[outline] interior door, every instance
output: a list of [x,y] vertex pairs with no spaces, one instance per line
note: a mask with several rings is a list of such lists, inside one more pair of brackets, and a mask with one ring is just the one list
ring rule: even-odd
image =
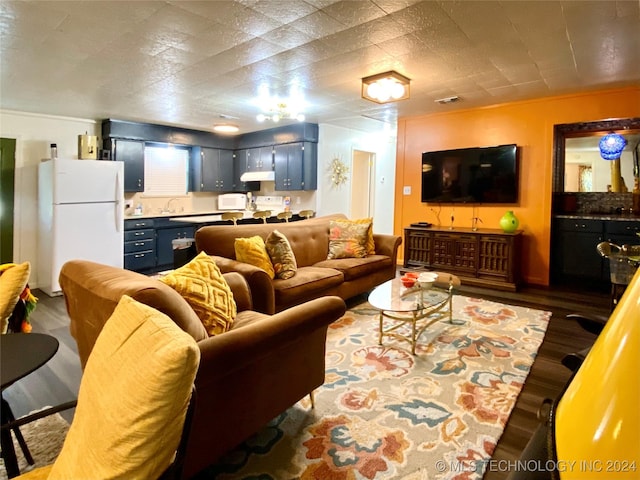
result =
[[15,157],[16,139],[2,138],[0,141],[0,263],[8,263],[13,262],[13,232],[14,192],[15,170]]
[[373,216],[373,187],[372,189],[373,180],[374,164],[375,154],[372,152],[353,150],[351,182],[351,199],[350,218],[365,218]]

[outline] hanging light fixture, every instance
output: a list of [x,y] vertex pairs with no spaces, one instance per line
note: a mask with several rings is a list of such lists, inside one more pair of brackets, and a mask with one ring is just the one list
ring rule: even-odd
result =
[[298,111],[298,109],[287,103],[282,101],[271,104],[265,108],[265,112],[257,115],[256,118],[260,123],[268,120],[276,123],[283,119],[290,119],[302,122],[305,120],[305,115]]
[[609,133],[600,139],[599,146],[601,157],[606,160],[615,160],[619,159],[623,150],[627,144],[627,140],[622,135],[615,133]]
[[381,104],[408,99],[410,95],[410,79],[394,71],[391,71],[362,78],[362,90],[361,94],[362,98]]

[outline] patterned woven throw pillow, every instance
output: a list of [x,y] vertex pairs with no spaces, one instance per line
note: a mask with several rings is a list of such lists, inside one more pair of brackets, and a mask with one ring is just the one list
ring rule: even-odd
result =
[[272,280],[275,276],[275,272],[269,256],[266,249],[264,241],[260,236],[256,235],[256,236],[245,238],[236,238],[234,244],[236,260],[253,265],[266,271]]
[[228,331],[235,320],[237,311],[236,304],[231,290],[214,261],[205,252],[201,252],[195,258],[185,265],[162,277],[159,280],[176,290],[190,305],[203,324],[210,336],[216,335]]
[[329,227],[330,239],[327,259],[352,258],[361,258],[367,256],[366,248],[367,234],[370,224],[358,224],[353,222],[337,221],[331,220]]
[[365,218],[353,220],[337,220],[339,221],[350,222],[358,224],[368,224],[369,228],[367,232],[367,239],[365,247],[367,255],[375,255],[375,243],[373,237],[373,217],[368,217],[370,218]]
[[273,230],[267,237],[265,243],[266,249],[274,268],[276,278],[283,279],[288,279],[293,277],[297,270],[297,263],[289,242],[285,235],[277,230]]

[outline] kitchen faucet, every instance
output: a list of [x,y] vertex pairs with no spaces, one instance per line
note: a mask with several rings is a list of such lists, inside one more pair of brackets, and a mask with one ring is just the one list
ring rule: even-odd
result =
[[175,208],[174,210],[170,210],[171,201],[172,203],[175,199],[176,202],[178,199],[174,197],[175,198],[170,198],[167,202],[165,206],[162,210],[162,213],[175,213]]

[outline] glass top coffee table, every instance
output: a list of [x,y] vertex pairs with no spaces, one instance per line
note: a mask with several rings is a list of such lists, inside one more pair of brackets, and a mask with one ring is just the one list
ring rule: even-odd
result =
[[[435,272],[439,275],[432,287],[422,288],[417,282],[413,287],[405,288],[399,278],[392,279],[378,286],[369,294],[368,301],[373,307],[379,310],[379,344],[382,345],[383,337],[387,336],[409,342],[411,346],[411,353],[415,355],[416,342],[422,333],[431,325],[437,321],[448,318],[449,323],[454,323],[452,316],[452,300],[454,288],[460,285],[459,277],[447,273]],[[402,333],[402,330],[407,330],[408,323],[411,331]]]

